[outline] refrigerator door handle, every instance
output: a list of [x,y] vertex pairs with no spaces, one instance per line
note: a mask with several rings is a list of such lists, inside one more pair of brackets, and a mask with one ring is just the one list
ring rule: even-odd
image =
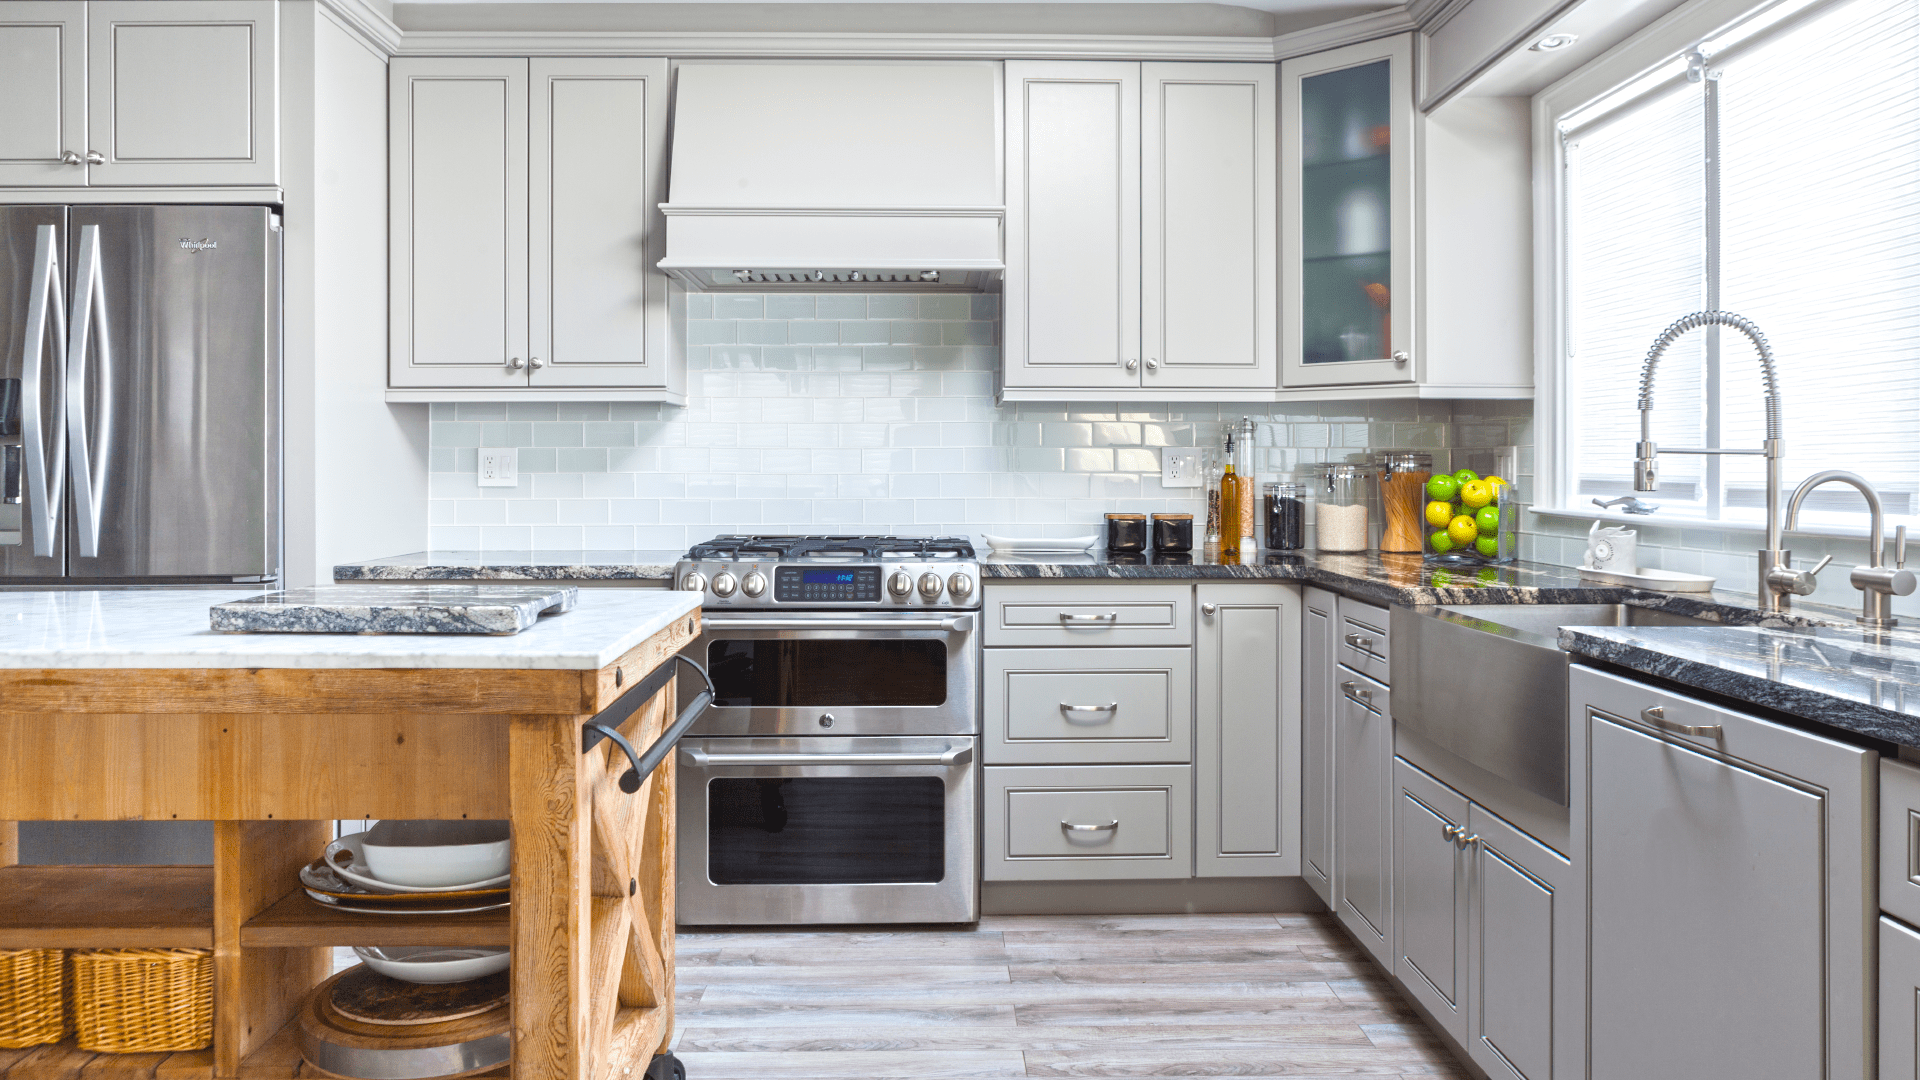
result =
[[[67,443],[77,529],[76,552],[80,557],[98,557],[108,457],[107,440],[112,429],[112,366],[98,225],[88,224],[81,227],[67,349],[66,396]],[[96,381],[98,446],[90,445],[87,420],[87,361],[90,343],[98,366]]]
[[[45,558],[54,556],[58,517],[63,502],[67,429],[60,405],[64,392],[64,357],[58,348],[47,351],[48,325],[51,320],[54,339],[64,347],[67,337],[66,313],[56,226],[44,223],[36,229],[36,247],[30,287],[22,357],[21,413],[30,520],[34,536],[34,555]],[[43,416],[44,370],[48,365],[55,369],[50,375],[55,397],[54,416]],[[53,441],[50,455],[46,439],[50,433]]]

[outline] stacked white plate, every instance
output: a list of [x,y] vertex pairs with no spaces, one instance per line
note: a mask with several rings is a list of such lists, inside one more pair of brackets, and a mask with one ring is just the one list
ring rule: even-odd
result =
[[379,821],[369,830],[340,838],[327,847],[320,858],[301,870],[300,879],[310,900],[341,910],[381,914],[453,914],[502,908],[509,902],[511,844],[506,821],[391,821]]

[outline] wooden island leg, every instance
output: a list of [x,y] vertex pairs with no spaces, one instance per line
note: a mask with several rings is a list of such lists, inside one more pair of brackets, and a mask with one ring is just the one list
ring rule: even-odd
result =
[[512,1075],[515,1080],[590,1080],[588,956],[591,884],[589,755],[581,754],[579,717],[514,716],[509,726],[509,765],[512,832]]

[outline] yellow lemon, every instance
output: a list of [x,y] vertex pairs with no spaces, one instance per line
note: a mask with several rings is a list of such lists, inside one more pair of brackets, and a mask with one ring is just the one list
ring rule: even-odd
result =
[[1455,514],[1451,502],[1435,500],[1428,503],[1425,510],[1425,517],[1428,524],[1436,528],[1443,528],[1449,524]]
[[1486,483],[1495,488],[1508,484],[1509,482],[1502,478],[1496,475],[1489,475],[1482,478]]
[[1472,544],[1479,536],[1478,527],[1473,517],[1464,514],[1454,518],[1448,526],[1447,534],[1456,546],[1464,546]]
[[1475,480],[1462,485],[1460,491],[1461,501],[1469,508],[1478,509],[1487,505],[1493,500],[1494,490],[1485,480]]

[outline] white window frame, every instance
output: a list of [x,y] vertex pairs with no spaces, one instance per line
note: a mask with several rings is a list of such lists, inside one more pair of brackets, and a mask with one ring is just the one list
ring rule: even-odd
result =
[[[1653,78],[1691,48],[1723,36],[1791,0],[1691,0],[1534,96],[1532,103],[1534,198],[1535,404],[1534,408],[1535,490],[1534,513],[1544,516],[1587,520],[1618,519],[1620,512],[1572,505],[1577,487],[1571,474],[1571,456],[1565,440],[1568,431],[1565,368],[1570,327],[1566,302],[1567,268],[1566,161],[1560,131],[1562,122],[1625,88]],[[1633,519],[1645,524],[1762,534],[1763,524],[1690,516],[1665,506],[1654,518]],[[1806,525],[1796,533],[1843,537],[1866,537],[1869,532],[1864,512],[1857,526]],[[1621,371],[1622,379],[1638,379],[1637,356],[1634,367]],[[1795,466],[1794,473],[1810,474],[1815,468]],[[1622,473],[1631,468],[1631,460],[1622,458]],[[1797,483],[1797,476],[1787,475],[1785,484]],[[1791,427],[1787,431],[1789,453],[1792,448]]]

